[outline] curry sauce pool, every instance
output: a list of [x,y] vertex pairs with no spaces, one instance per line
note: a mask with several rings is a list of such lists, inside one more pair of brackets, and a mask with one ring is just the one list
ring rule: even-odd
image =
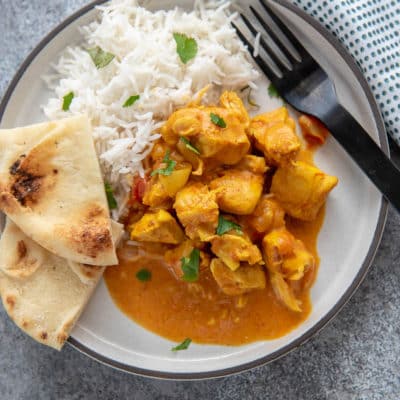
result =
[[[110,295],[115,303],[123,313],[143,327],[170,340],[178,342],[185,337],[191,337],[196,343],[230,345],[240,345],[260,340],[273,339],[284,335],[303,322],[311,312],[311,304],[309,290],[302,291],[300,298],[303,308],[302,312],[295,313],[286,308],[276,297],[268,281],[265,289],[255,291],[239,296],[232,297],[222,293],[208,270],[200,276],[199,281],[191,284],[176,279],[162,260],[162,254],[154,253],[138,255],[136,249],[127,245],[119,251],[120,265],[107,269],[104,276]],[[288,221],[289,230],[306,243],[307,247],[318,261],[317,247],[317,237],[325,216],[322,209],[314,222],[300,222],[292,219]],[[143,282],[137,279],[136,273],[145,267],[152,273],[151,281]]]
[[[147,158],[145,177],[133,179],[129,216],[125,223],[131,239],[119,252],[120,265],[106,271],[106,281],[113,299],[123,312],[143,326],[174,341],[181,341],[183,336],[200,343],[236,345],[283,336],[307,318],[311,311],[310,290],[316,276],[319,262],[316,246],[318,234],[323,221],[325,200],[338,180],[314,166],[312,148],[304,146],[296,133],[296,124],[286,108],[282,107],[250,118],[239,96],[233,92],[223,92],[218,106],[205,106],[195,102],[172,113],[160,130],[161,136]],[[309,123],[303,131],[317,133],[324,129],[305,116]],[[323,143],[325,136],[312,135]]]

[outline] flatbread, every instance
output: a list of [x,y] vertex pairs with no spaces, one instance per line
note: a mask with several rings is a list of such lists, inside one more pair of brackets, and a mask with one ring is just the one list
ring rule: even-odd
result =
[[61,120],[8,130],[0,130],[0,209],[28,236],[38,244],[52,253],[77,263],[101,266],[113,265],[118,263],[112,239],[109,211],[102,178],[92,138],[90,121],[84,115]]
[[[95,267],[76,264],[73,270],[68,261],[53,254],[39,246],[22,232],[12,221],[8,220],[0,242],[0,295],[7,313],[17,326],[37,341],[60,350],[67,339],[73,327],[84,309],[104,271],[106,267]],[[121,237],[123,230],[122,224],[113,223],[113,237],[116,241]],[[21,253],[21,247],[25,248]]]

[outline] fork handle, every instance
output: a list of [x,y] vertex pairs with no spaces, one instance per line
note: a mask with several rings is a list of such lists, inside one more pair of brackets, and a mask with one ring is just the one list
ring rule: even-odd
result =
[[339,104],[328,114],[321,117],[330,132],[360,167],[385,197],[400,212],[400,171],[392,162],[369,135],[347,110]]

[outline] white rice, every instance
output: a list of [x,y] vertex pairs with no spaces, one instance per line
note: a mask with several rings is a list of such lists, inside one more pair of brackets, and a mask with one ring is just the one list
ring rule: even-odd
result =
[[[68,47],[54,66],[54,74],[44,78],[55,94],[43,108],[47,117],[51,119],[62,118],[69,114],[87,113],[92,122],[94,139],[105,180],[113,186],[120,207],[114,217],[124,210],[132,176],[136,174],[144,175],[142,160],[151,152],[152,143],[159,138],[158,130],[167,117],[177,108],[183,106],[208,84],[213,83],[216,92],[227,89],[238,90],[248,85],[256,89],[254,81],[259,75],[249,61],[246,51],[230,24],[235,15],[229,12],[229,2],[196,0],[192,13],[179,9],[151,12],[141,7],[138,0],[113,0],[105,6],[99,7],[101,11],[100,19],[81,29],[86,41],[80,46]],[[183,33],[196,40],[199,49],[196,57],[185,65],[180,60],[177,54],[173,33]],[[116,56],[106,68],[97,69],[85,49],[98,46]],[[68,113],[62,111],[63,96],[73,91],[74,97]],[[137,94],[141,97],[131,108],[121,107],[129,97]]]

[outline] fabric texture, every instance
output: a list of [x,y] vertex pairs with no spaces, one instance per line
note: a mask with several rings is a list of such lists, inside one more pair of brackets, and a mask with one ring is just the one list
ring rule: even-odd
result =
[[400,0],[293,0],[294,3],[319,21],[341,41],[352,55],[364,73],[379,105],[389,134],[400,146]]

